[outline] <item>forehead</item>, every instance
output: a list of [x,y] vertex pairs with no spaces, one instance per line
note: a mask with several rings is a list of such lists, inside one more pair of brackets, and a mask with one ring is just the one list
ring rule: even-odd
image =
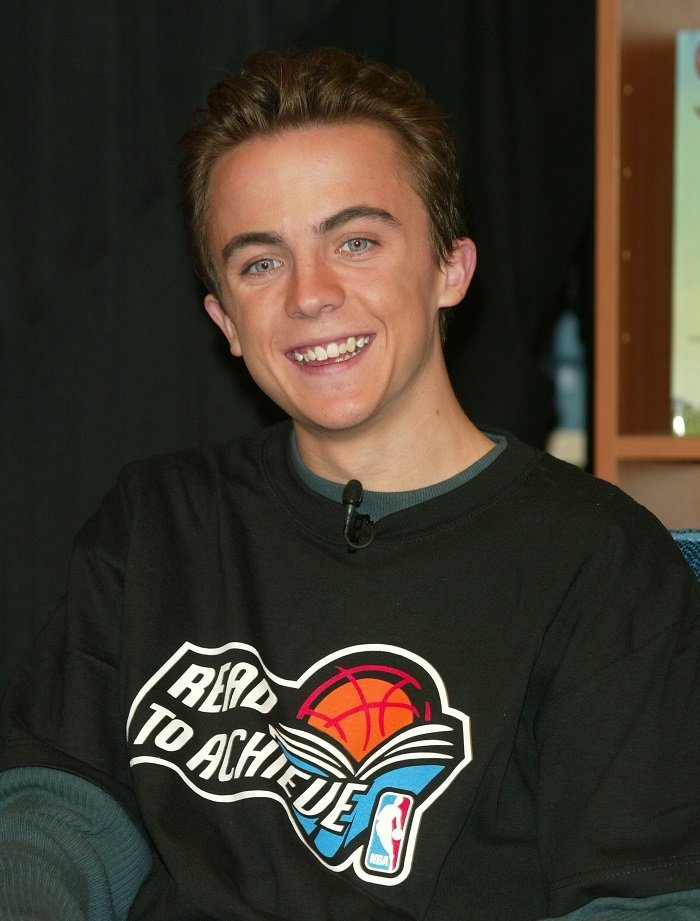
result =
[[295,129],[272,135],[260,135],[245,141],[223,156],[212,170],[209,189],[209,232],[214,237],[231,229],[222,225],[234,224],[236,230],[276,229],[284,224],[302,221],[315,226],[329,215],[347,207],[362,204],[387,210],[401,220],[428,222],[422,202],[410,185],[400,144],[391,129],[372,123],[349,123]]

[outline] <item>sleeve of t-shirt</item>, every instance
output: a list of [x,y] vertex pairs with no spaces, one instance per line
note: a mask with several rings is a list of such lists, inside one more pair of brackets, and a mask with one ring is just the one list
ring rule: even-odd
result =
[[124,733],[125,719],[120,680],[124,581],[130,537],[129,503],[123,487],[110,491],[99,510],[77,536],[72,554],[65,595],[32,648],[12,674],[0,707],[0,770],[32,765],[66,771],[92,782],[114,798],[138,821],[138,808],[133,794]]
[[[545,638],[541,657],[543,694],[530,726],[537,749],[537,817],[542,869],[549,891],[549,916],[560,916],[586,905],[589,913],[607,897],[645,899],[666,893],[696,891],[700,882],[700,589],[668,534],[641,509],[621,525],[608,528],[569,591],[560,620]],[[607,909],[589,917],[608,918]]]
[[0,917],[13,921],[120,921],[126,918],[135,896],[151,869],[151,852],[139,830],[118,803],[97,786],[73,774],[51,769],[28,767],[0,772]]
[[[145,833],[140,825],[140,813],[132,787],[125,741],[123,704],[120,694],[120,654],[124,581],[130,538],[131,516],[127,482],[122,478],[75,540],[65,596],[32,649],[12,675],[0,708],[0,776],[2,780],[2,841],[0,859],[3,890],[0,917],[57,920],[56,905],[62,905],[66,918],[118,918],[134,895],[134,886],[143,880]],[[20,900],[26,898],[45,900],[28,912]],[[13,906],[13,914],[3,906]]]

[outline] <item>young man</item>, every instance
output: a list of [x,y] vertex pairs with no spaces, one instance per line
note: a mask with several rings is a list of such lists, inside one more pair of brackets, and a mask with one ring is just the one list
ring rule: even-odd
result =
[[254,56],[239,77],[218,85],[184,141],[183,181],[196,264],[207,285],[206,309],[261,388],[286,411],[292,421],[223,448],[197,450],[131,465],[77,540],[65,604],[11,685],[4,706],[0,907],[7,918],[266,919],[533,921],[547,917],[691,919],[700,907],[698,587],[663,527],[618,491],[495,431],[481,431],[464,415],[449,385],[441,348],[441,313],[462,301],[475,268],[475,248],[460,226],[454,149],[442,119],[411,79],[341,52]]

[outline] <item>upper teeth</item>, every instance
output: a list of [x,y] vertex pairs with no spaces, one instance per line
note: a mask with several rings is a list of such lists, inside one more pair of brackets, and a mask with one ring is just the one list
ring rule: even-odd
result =
[[357,337],[351,336],[346,339],[338,341],[332,341],[325,344],[307,348],[302,351],[296,351],[292,353],[294,359],[298,362],[324,361],[328,359],[335,359],[340,362],[349,359],[368,343],[370,337]]

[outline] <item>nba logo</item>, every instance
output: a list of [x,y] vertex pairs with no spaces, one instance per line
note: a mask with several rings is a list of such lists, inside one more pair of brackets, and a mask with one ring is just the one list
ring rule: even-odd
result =
[[380,797],[376,807],[371,825],[370,838],[365,855],[364,862],[365,867],[372,872],[384,874],[395,874],[400,868],[409,825],[409,821],[415,799],[408,794],[390,791],[386,791]]

